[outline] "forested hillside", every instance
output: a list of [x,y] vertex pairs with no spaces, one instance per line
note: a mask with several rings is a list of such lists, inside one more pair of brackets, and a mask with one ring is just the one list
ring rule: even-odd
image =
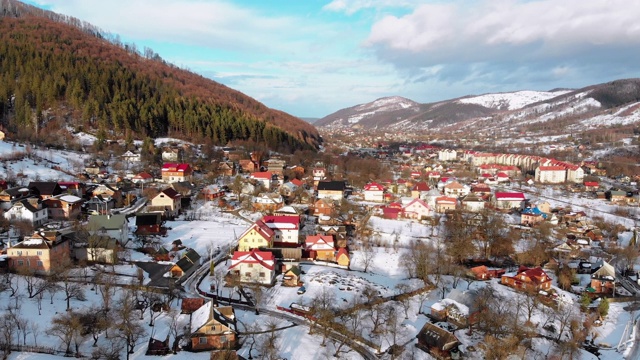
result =
[[271,109],[246,95],[203,77],[168,64],[148,48],[141,54],[133,44],[119,44],[91,25],[75,19],[34,8],[14,1],[0,0],[0,120],[9,130],[23,134],[31,132],[37,136],[43,129],[68,125],[115,137],[148,137],[168,136],[221,145],[240,140],[259,144],[281,151],[315,148],[320,139],[316,130],[312,125],[285,113]]

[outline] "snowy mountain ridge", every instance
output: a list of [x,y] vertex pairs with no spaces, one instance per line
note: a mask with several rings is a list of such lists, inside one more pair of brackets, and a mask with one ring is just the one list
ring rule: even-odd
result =
[[489,108],[501,110],[514,110],[522,108],[528,105],[553,98],[570,92],[570,90],[546,91],[532,91],[524,90],[520,91],[503,93],[493,93],[463,98],[457,101],[461,103],[476,104]]

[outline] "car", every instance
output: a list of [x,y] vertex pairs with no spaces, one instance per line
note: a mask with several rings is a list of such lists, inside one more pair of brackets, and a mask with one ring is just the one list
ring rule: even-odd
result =
[[306,288],[303,286],[302,286],[297,290],[297,294],[300,295],[305,293],[306,292]]

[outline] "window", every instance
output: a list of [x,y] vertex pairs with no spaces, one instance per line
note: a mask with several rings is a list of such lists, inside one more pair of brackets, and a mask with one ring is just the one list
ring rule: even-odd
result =
[[17,251],[17,256],[22,256],[22,251]]
[[43,252],[41,251],[37,251],[37,255],[40,256],[44,255],[43,254]]
[[18,266],[22,266],[24,265],[24,261],[22,260],[18,260],[17,263]]
[[259,275],[262,279],[263,278],[265,277],[265,273],[264,272],[260,272]]
[[207,337],[199,337],[199,343],[202,344],[206,344],[207,342]]
[[37,262],[37,267],[43,267],[43,262],[39,260]]
[[250,278],[251,276],[251,272],[246,272],[245,275],[245,277]]
[[250,268],[254,268],[253,267],[254,264],[250,264],[252,263],[248,264],[249,269]]

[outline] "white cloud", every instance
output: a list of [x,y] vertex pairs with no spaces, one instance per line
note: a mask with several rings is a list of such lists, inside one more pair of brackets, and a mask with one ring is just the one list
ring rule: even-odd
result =
[[640,27],[636,21],[640,16],[640,2],[631,2],[624,0],[542,0],[525,2],[513,0],[484,0],[475,2],[461,2],[421,5],[410,14],[401,17],[386,16],[374,24],[365,45],[377,48],[382,52],[401,52],[409,56],[419,56],[423,65],[444,62],[469,62],[511,58],[523,55],[512,52],[515,48],[528,50],[527,56],[540,58],[570,54],[582,49],[606,45],[637,46],[640,42]]
[[333,34],[332,28],[320,23],[285,15],[266,15],[255,9],[239,5],[229,1],[215,0],[112,0],[108,1],[88,0],[35,0],[40,4],[50,6],[52,11],[76,17],[100,27],[107,31],[129,37],[135,40],[149,40],[187,44],[219,49],[236,50],[254,49],[263,52],[272,52],[287,51],[298,46],[302,46],[308,38],[317,38],[319,34]]
[[399,8],[412,8],[421,3],[424,3],[424,0],[334,0],[323,7],[324,10],[338,12],[343,12],[349,15],[351,15],[359,11],[367,9],[376,9]]

